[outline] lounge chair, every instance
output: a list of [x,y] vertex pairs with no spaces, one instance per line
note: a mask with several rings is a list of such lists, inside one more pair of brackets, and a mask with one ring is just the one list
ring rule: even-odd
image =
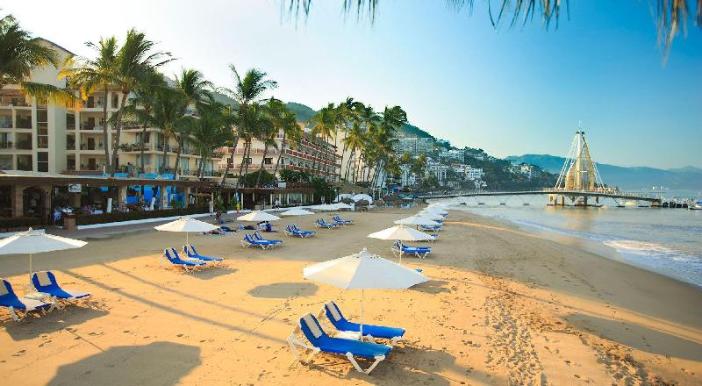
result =
[[262,236],[257,230],[253,235],[254,238],[261,241],[267,241],[273,244],[282,244],[283,241],[282,240],[272,239],[267,239]]
[[[17,296],[8,280],[4,279],[0,279],[0,306],[8,308],[11,316],[15,321],[19,321],[31,312],[41,311],[42,312],[53,309],[54,304],[30,298],[22,297]],[[18,314],[17,311],[23,312],[21,318]]]
[[396,241],[391,248],[394,255],[402,254],[406,254],[415,255],[415,256],[423,259],[427,255],[431,253],[431,248],[423,246],[410,246],[406,245],[400,241]]
[[[298,347],[306,349],[312,350],[311,354],[304,362],[309,362],[313,356],[321,352],[346,356],[356,370],[362,373],[369,374],[379,363],[385,359],[392,349],[392,347],[385,345],[349,339],[331,337],[325,333],[317,319],[311,314],[306,314],[299,320],[299,328],[311,345],[299,341],[296,337],[295,332],[287,339],[292,352],[298,360],[303,361],[298,352]],[[375,361],[364,371],[357,362],[356,357]]]
[[[344,317],[336,303],[332,301],[325,303],[324,310],[327,318],[337,330],[342,331],[361,333],[361,324],[350,322]],[[366,337],[391,340],[393,345],[398,341],[401,340],[405,333],[405,329],[400,328],[372,325],[363,324],[362,327],[363,336]]]
[[419,242],[433,242],[438,240],[439,236],[439,234],[438,233],[434,233],[429,235],[432,236],[432,239],[424,240],[419,240]]
[[437,232],[442,230],[442,226],[440,225],[432,226],[428,226],[420,225],[419,228],[422,231],[426,231]]
[[306,238],[314,236],[317,233],[313,231],[299,229],[295,224],[290,224],[292,225],[288,225],[285,229],[285,234],[292,237]]
[[207,263],[207,262],[218,263],[223,261],[224,259],[219,257],[215,257],[202,255],[198,253],[193,244],[183,245],[183,251],[188,258],[200,260]]
[[91,293],[67,290],[62,288],[58,283],[53,272],[49,271],[40,271],[32,274],[31,280],[34,287],[38,292],[47,294],[56,300],[69,301],[73,301],[81,299],[85,299],[91,296]]
[[187,272],[202,268],[207,264],[202,261],[194,259],[189,259],[187,260],[181,259],[176,250],[172,247],[170,251],[166,248],[164,251],[164,255],[172,265],[180,267]]
[[332,217],[332,220],[336,223],[342,225],[351,225],[353,224],[353,220],[345,219],[342,218],[338,215],[336,215]]
[[242,247],[258,247],[265,250],[281,245],[280,243],[274,243],[269,240],[259,240],[255,238],[250,234],[246,234],[241,241]]
[[339,225],[334,223],[330,223],[326,222],[323,218],[316,219],[315,226],[319,228],[332,229],[336,229]]

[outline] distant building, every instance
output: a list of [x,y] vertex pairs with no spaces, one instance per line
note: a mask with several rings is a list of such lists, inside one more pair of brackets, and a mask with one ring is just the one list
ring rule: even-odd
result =
[[451,150],[445,150],[439,153],[439,158],[450,162],[451,161],[463,162],[464,160],[464,154],[463,150],[453,149],[449,149]]
[[462,176],[464,181],[468,181],[481,180],[484,174],[483,169],[481,168],[473,168],[469,165],[461,164],[452,164],[451,167],[453,171]]
[[533,178],[532,177],[533,170],[533,166],[526,163],[519,163],[521,164],[516,164],[511,166],[511,171],[514,173],[521,174],[525,176],[529,179]]
[[442,164],[432,160],[427,162],[427,174],[435,177],[438,181],[440,186],[446,186],[447,178],[447,174],[450,167],[447,165]]
[[400,166],[400,183],[402,187],[412,186],[416,185],[416,175],[411,170],[411,166],[404,164]]
[[408,153],[414,156],[421,154],[425,154],[434,150],[434,143],[433,139],[429,138],[407,137],[399,137],[394,147],[396,152],[399,154]]

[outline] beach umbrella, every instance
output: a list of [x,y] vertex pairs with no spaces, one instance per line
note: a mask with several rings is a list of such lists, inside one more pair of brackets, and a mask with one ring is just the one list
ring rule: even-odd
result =
[[189,217],[182,217],[174,221],[154,227],[157,231],[175,232],[186,233],[186,244],[189,244],[189,232],[209,232],[220,227],[212,224],[211,224]]
[[439,223],[428,218],[420,215],[416,215],[408,217],[398,220],[394,221],[395,224],[402,225],[430,226],[439,226]]
[[433,221],[442,221],[445,219],[442,215],[430,212],[421,212],[416,215]]
[[287,210],[279,214],[282,216],[302,216],[314,214],[313,212],[300,208],[295,208]]
[[437,206],[430,206],[424,209],[423,208],[423,212],[433,213],[435,214],[444,215],[448,215],[448,211],[447,211],[441,207]]
[[366,194],[357,194],[352,197],[352,199],[356,202],[363,200],[366,201],[370,204],[372,204],[373,200],[373,199],[370,195]]
[[280,219],[280,218],[276,216],[263,211],[254,211],[242,216],[237,218],[238,221],[253,222],[276,221]]
[[[398,225],[370,234],[366,237],[383,240],[406,241],[418,241],[431,240],[435,239],[431,235],[403,225]],[[400,249],[399,261],[401,264],[402,251]]]
[[321,205],[317,205],[312,207],[312,209],[322,211],[334,211],[338,210],[338,208],[336,204],[323,204]]
[[304,268],[303,275],[306,279],[340,288],[345,290],[352,289],[361,289],[361,337],[362,333],[364,289],[405,289],[427,281],[426,277],[415,270],[407,268],[376,255],[371,254],[364,248],[361,252],[351,255],[312,265]]
[[344,209],[353,209],[354,207],[348,204],[341,202],[340,203],[334,204],[339,210]]
[[15,254],[29,254],[29,268],[30,284],[31,286],[32,262],[32,255],[34,254],[62,250],[78,248],[82,247],[88,243],[80,240],[47,234],[42,230],[36,231],[29,227],[28,231],[17,233],[0,241],[0,255]]

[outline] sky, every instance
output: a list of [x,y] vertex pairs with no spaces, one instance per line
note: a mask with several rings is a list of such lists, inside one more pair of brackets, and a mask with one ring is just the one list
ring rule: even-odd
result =
[[659,47],[651,0],[594,0],[570,1],[569,17],[563,14],[557,27],[545,28],[538,17],[526,25],[491,27],[485,1],[477,0],[472,13],[447,8],[444,1],[380,0],[374,23],[341,13],[342,0],[314,1],[309,17],[292,18],[282,10],[281,0],[188,1],[178,0],[100,2],[77,0],[69,2],[0,0],[0,14],[12,13],[26,29],[83,56],[93,54],[83,43],[114,35],[122,37],[131,26],[141,31],[178,59],[163,70],[168,76],[190,67],[198,69],[219,87],[233,87],[229,64],[242,71],[256,66],[280,84],[272,95],[283,100],[304,103],[316,109],[351,96],[380,110],[385,106],[401,105],[407,112],[410,122],[457,146],[479,147],[498,157],[530,153],[565,155],[579,123],[585,131],[594,160],[619,165],[670,168],[689,166],[702,167],[702,30],[689,21],[686,36],[677,37],[666,62]]

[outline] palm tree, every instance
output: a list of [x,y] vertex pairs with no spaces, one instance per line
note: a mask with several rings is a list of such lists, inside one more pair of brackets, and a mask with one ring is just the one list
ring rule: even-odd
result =
[[[311,129],[311,141],[314,146],[316,146],[317,138],[321,136],[321,141],[325,142],[332,134],[336,132],[336,125],[337,121],[336,116],[336,110],[332,102],[325,106],[310,119]],[[321,160],[318,165],[320,171],[322,166],[321,159],[323,152],[322,149],[323,144],[319,144],[320,150],[317,151],[317,156],[313,158],[312,170],[314,170],[317,157]]]
[[167,63],[172,60],[169,53],[154,50],[156,43],[147,39],[144,33],[131,29],[127,33],[125,40],[117,53],[114,63],[114,69],[111,73],[114,79],[115,87],[120,90],[121,96],[115,120],[111,165],[112,164],[111,176],[115,176],[121,132],[123,123],[122,119],[128,96],[132,91],[137,89],[145,77],[155,69]]
[[150,126],[158,128],[161,132],[162,152],[162,162],[160,168],[160,173],[165,173],[168,167],[168,159],[167,155],[169,148],[169,140],[171,136],[175,136],[178,130],[188,123],[185,114],[185,110],[187,106],[187,102],[185,97],[182,93],[175,89],[169,88],[163,88],[156,93],[153,103],[151,116],[147,118],[149,122]]
[[214,149],[219,148],[223,146],[232,140],[233,133],[231,129],[231,124],[229,116],[229,107],[217,102],[212,103],[204,106],[200,109],[198,119],[192,119],[191,135],[201,157],[199,162],[197,174],[199,178],[203,177],[207,160],[211,157]]
[[265,160],[268,153],[268,149],[272,146],[277,148],[276,138],[280,130],[283,114],[286,109],[282,101],[271,97],[268,102],[264,105],[264,116],[257,131],[257,139],[261,140],[264,144],[264,150],[259,168],[255,187],[259,187],[262,174],[264,170]]
[[272,174],[275,176],[279,167],[282,155],[286,148],[287,144],[287,140],[289,140],[293,143],[297,143],[301,139],[303,131],[301,127],[298,124],[295,114],[286,109],[282,117],[280,130],[281,130],[283,134],[277,160]]
[[245,163],[248,171],[248,163],[246,162],[250,154],[251,141],[254,135],[255,127],[257,121],[259,117],[260,112],[258,108],[254,107],[254,111],[249,111],[252,106],[256,106],[260,101],[266,92],[277,87],[277,82],[267,79],[267,73],[254,68],[247,71],[242,78],[234,65],[230,65],[230,69],[234,75],[235,85],[235,89],[220,89],[226,94],[233,98],[238,105],[235,118],[236,130],[236,134],[233,140],[233,145],[230,156],[230,160],[227,165],[219,185],[223,185],[230,166],[234,161],[237,144],[240,138],[245,140],[244,156],[239,171],[237,182],[237,188],[240,183],[244,166]]
[[19,84],[21,89],[27,94],[45,100],[49,100],[69,106],[78,104],[78,100],[72,91],[66,88],[59,88],[52,85],[27,81],[33,68],[41,66],[52,65],[59,68],[59,58],[53,49],[41,43],[41,39],[34,37],[27,31],[22,29],[14,17],[9,15],[0,18],[0,91],[8,84]]
[[[523,25],[533,20],[536,13],[540,14],[542,22],[547,29],[554,22],[557,28],[562,11],[562,4],[565,4],[565,10],[569,19],[568,1],[538,0],[497,0],[498,6],[493,10],[491,1],[487,1],[487,6],[488,15],[493,27],[497,28],[501,24],[507,22],[512,27],[519,23]],[[680,32],[685,30],[692,8],[691,4],[696,4],[697,10],[695,18],[695,24],[702,29],[702,0],[657,0],[655,9],[659,43],[663,48],[665,60],[675,38]],[[359,0],[353,1],[343,0],[342,5],[343,12],[347,14],[356,12],[357,20],[366,15],[373,23],[379,0]],[[311,11],[312,0],[288,0],[287,12],[299,16],[301,10],[307,17]],[[444,3],[450,8],[458,12],[467,7],[472,15],[474,0],[448,0]]]
[[213,88],[213,84],[209,81],[204,79],[203,75],[198,70],[192,69],[183,69],[180,75],[175,78],[176,87],[185,95],[189,107],[199,109],[201,105],[210,103],[214,100],[211,91]]
[[[346,180],[348,181],[351,168],[351,161],[354,160],[354,166],[357,162],[356,157],[356,152],[363,147],[364,141],[364,132],[361,127],[359,122],[355,122],[352,127],[348,134],[344,140],[345,145],[350,149],[351,154],[347,162],[346,175]],[[355,177],[356,173],[352,173],[351,176],[353,182],[357,181]]]
[[134,116],[138,122],[142,123],[142,130],[140,138],[140,171],[145,174],[145,141],[147,129],[150,123],[154,105],[159,92],[167,86],[164,76],[156,71],[152,71],[149,75],[145,76],[139,86],[134,92],[135,96],[131,104],[125,107],[125,115],[129,114]]
[[66,67],[60,71],[59,76],[68,79],[69,86],[79,90],[82,100],[86,100],[89,96],[94,94],[96,90],[102,90],[104,96],[102,126],[105,159],[105,163],[108,172],[111,172],[113,164],[110,157],[109,136],[108,122],[109,118],[107,110],[108,102],[107,97],[109,88],[115,86],[117,79],[114,72],[116,65],[117,53],[119,48],[115,37],[103,38],[97,43],[88,42],[86,45],[96,51],[97,56],[93,59],[85,58],[69,58],[66,63]]
[[[355,101],[352,97],[347,97],[346,100],[338,105],[336,114],[337,122],[337,128],[335,138],[335,147],[337,144],[337,139],[339,135],[339,132],[343,132],[345,138],[353,124],[358,118],[358,109],[363,106],[362,103]],[[343,164],[344,157],[348,148],[346,142],[342,140],[343,144],[341,157],[341,161]]]

